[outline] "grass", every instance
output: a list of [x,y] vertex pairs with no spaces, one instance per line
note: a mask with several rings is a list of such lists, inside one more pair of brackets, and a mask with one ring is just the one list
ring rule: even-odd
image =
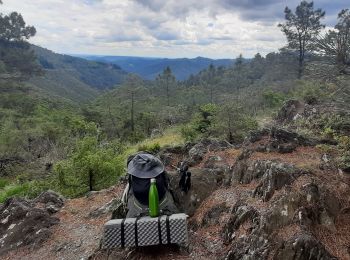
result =
[[19,183],[15,182],[11,183],[8,181],[6,185],[0,188],[0,203],[4,203],[8,198],[13,197],[20,197],[33,198],[37,196],[42,192],[51,188],[49,187],[52,186],[52,183],[48,183],[45,179],[40,181],[31,181],[23,183]]
[[0,192],[0,203],[4,203],[5,202],[7,198],[17,196],[23,196],[27,194],[29,189],[29,183],[25,183],[27,184],[10,184],[2,188],[2,189]]
[[6,186],[10,184],[10,181],[6,179],[0,178],[0,190],[4,188]]
[[126,149],[122,154],[118,156],[118,160],[119,164],[117,167],[120,169],[123,169],[120,175],[120,176],[124,175],[125,172],[126,174],[126,162],[128,157],[133,154],[137,152],[142,148],[149,147],[157,147],[159,144],[159,147],[170,146],[174,146],[184,144],[185,141],[181,135],[180,128],[179,126],[175,126],[177,127],[170,128],[164,131],[164,133],[160,136],[155,137],[146,139],[136,144],[130,145],[126,148]]

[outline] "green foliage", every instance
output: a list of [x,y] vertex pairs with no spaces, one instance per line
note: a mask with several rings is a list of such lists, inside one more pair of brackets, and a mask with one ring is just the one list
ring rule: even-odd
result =
[[0,14],[0,79],[21,79],[24,77],[30,76],[34,74],[40,74],[41,70],[36,61],[36,57],[30,49],[30,45],[26,40],[32,37],[36,34],[36,29],[32,26],[27,26],[21,14],[13,12],[8,15]]
[[350,9],[344,9],[339,12],[338,17],[338,23],[335,25],[334,30],[330,30],[328,31],[316,41],[316,49],[322,54],[332,59],[333,62],[337,64],[338,68],[342,69],[348,65],[350,61]]
[[335,131],[330,127],[325,127],[325,128],[322,133],[323,137],[327,138],[328,139],[333,139],[335,136]]
[[213,116],[217,113],[218,109],[217,105],[210,103],[208,104],[202,105],[199,109],[199,113],[196,115],[195,116],[194,126],[196,131],[200,133],[206,133],[211,125],[212,124]]
[[264,102],[267,106],[271,108],[280,107],[283,102],[285,101],[286,97],[286,96],[279,92],[278,92],[271,90],[265,90],[262,95]]
[[304,101],[308,104],[314,104],[329,98],[329,92],[327,88],[327,85],[321,82],[313,81],[298,81],[296,85],[298,85],[297,86],[293,93],[293,96]]
[[187,124],[183,126],[182,126],[180,131],[182,136],[185,140],[187,142],[193,142],[197,140],[200,134],[201,133],[198,133],[193,125],[194,124]]
[[343,153],[340,157],[338,161],[338,165],[341,169],[349,171],[350,169],[350,151],[347,151]]
[[301,77],[303,70],[304,63],[305,57],[305,53],[312,50],[312,45],[313,41],[319,33],[321,29],[325,27],[321,22],[325,15],[325,12],[320,9],[314,10],[314,3],[312,2],[302,1],[296,8],[295,12],[293,14],[292,10],[286,7],[284,12],[285,14],[285,20],[286,20],[284,24],[278,24],[284,34],[285,34],[288,41],[288,47],[299,52],[299,78]]
[[250,131],[254,130],[258,128],[258,124],[255,118],[251,116],[245,112],[243,107],[236,104],[226,104],[220,108],[220,110],[215,117],[213,125],[211,129],[211,134],[215,136],[227,138],[225,139],[232,143],[237,143],[241,142],[248,133]]
[[1,203],[5,202],[8,198],[13,197],[25,197],[31,199],[31,198],[35,198],[37,196],[42,192],[49,189],[49,185],[48,182],[44,181],[29,181],[31,182],[20,183],[16,182],[7,184],[3,187],[0,187],[0,203]]
[[9,185],[10,181],[6,179],[2,178],[0,178],[0,189],[2,189],[6,186]]
[[138,151],[144,151],[149,152],[153,154],[155,154],[159,152],[161,148],[160,144],[158,143],[155,143],[151,144],[143,144],[138,147]]
[[84,194],[91,190],[99,190],[108,187],[116,182],[118,177],[123,173],[123,169],[118,167],[117,156],[123,151],[123,147],[118,143],[99,143],[95,137],[86,137],[77,142],[76,146],[69,158],[55,164],[54,170],[57,176],[60,190],[65,196],[76,196]]

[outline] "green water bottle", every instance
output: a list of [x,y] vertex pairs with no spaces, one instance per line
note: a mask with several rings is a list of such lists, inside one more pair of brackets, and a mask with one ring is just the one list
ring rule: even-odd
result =
[[156,184],[156,179],[152,178],[150,182],[152,182],[151,183],[149,191],[149,213],[150,217],[157,217],[159,214],[159,199],[158,192]]

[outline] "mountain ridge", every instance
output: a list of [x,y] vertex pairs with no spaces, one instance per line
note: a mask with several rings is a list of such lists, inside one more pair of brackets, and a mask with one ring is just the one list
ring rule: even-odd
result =
[[41,66],[44,72],[42,76],[33,76],[28,82],[29,85],[35,86],[43,90],[49,94],[78,102],[90,100],[96,97],[102,91],[113,87],[122,83],[127,73],[118,66],[113,64],[108,64],[95,61],[89,61],[85,59],[68,55],[56,53],[40,46],[32,45],[31,47],[37,57],[38,62]]
[[207,68],[211,64],[218,67],[221,66],[228,67],[233,65],[235,60],[233,59],[212,59],[199,56],[195,58],[159,58],[147,57],[125,56],[94,55],[75,55],[76,57],[83,58],[90,60],[97,61],[114,64],[120,66],[124,70],[130,73],[135,73],[139,75],[143,78],[149,80],[156,79],[157,75],[161,74],[166,67],[170,67],[177,80],[184,80],[188,78],[191,74],[197,74],[202,70]]

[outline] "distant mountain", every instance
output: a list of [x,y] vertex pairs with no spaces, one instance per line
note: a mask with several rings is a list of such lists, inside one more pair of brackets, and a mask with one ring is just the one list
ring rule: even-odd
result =
[[110,63],[108,64],[95,61],[91,61],[81,58],[58,54],[46,49],[33,45],[32,48],[38,57],[38,61],[44,69],[44,75],[42,76],[34,77],[28,82],[44,90],[49,94],[66,98],[75,101],[85,101],[93,98],[97,96],[99,91],[110,88],[121,83],[125,77],[127,73],[118,66]]
[[196,74],[202,70],[206,68],[211,64],[218,66],[230,66],[234,63],[234,59],[217,59],[217,60],[201,57],[191,59],[185,58],[170,59],[166,58],[149,58],[141,57],[119,56],[105,56],[83,55],[76,55],[79,57],[84,58],[90,60],[104,62],[118,65],[124,70],[128,72],[138,74],[145,79],[155,79],[158,74],[162,73],[162,72],[168,65],[178,80],[184,80],[188,78],[191,74]]

